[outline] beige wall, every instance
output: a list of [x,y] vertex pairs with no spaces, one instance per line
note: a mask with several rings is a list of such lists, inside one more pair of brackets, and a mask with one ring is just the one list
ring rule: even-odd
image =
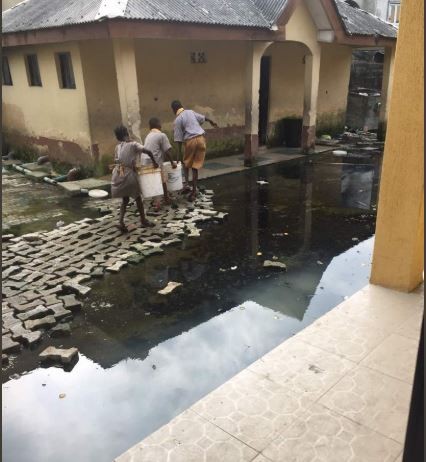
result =
[[[13,86],[3,86],[3,99],[2,103],[3,115],[3,127],[7,141],[31,144],[42,153],[48,153],[55,158],[76,163],[90,161],[90,135],[85,92],[78,44],[70,43],[32,47],[18,47],[4,51],[9,58],[10,69],[13,81]],[[71,53],[76,86],[76,89],[60,89],[59,84],[54,53],[66,51]],[[37,53],[42,83],[42,87],[31,87],[28,83],[24,56],[28,53]]]
[[91,40],[80,43],[83,75],[86,90],[89,121],[92,140],[93,145],[98,145],[99,155],[103,156],[112,157],[116,143],[113,131],[114,128],[121,123],[120,107],[115,66],[111,41],[105,40]]
[[[172,42],[161,40],[138,40],[136,46],[137,66],[142,123],[142,133],[146,130],[149,118],[157,115],[163,122],[164,128],[170,130],[174,118],[169,105],[173,99],[180,99],[185,106],[210,116],[216,120],[221,127],[244,127],[244,77],[246,44],[242,42],[176,41]],[[191,51],[204,51],[207,56],[207,64],[190,64],[190,55]]]
[[352,51],[350,47],[333,44],[326,44],[322,44],[320,75],[318,98],[318,108],[317,131],[333,131],[343,126],[345,121],[351,67]]
[[4,11],[14,6],[22,1],[23,0],[2,0],[2,11]]

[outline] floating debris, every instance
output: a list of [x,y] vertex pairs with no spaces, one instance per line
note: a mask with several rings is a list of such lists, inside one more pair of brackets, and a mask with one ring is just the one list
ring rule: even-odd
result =
[[319,265],[323,265],[324,263],[322,261],[318,260],[317,263]]
[[269,184],[268,182],[263,180],[260,180],[256,182],[260,185],[265,185]]
[[287,268],[285,264],[280,262],[276,261],[265,260],[263,266],[264,268],[268,268],[286,271]]
[[166,295],[174,291],[177,287],[182,286],[182,284],[177,282],[169,282],[166,287],[161,290],[158,291],[158,294],[165,295]]
[[62,399],[66,397],[66,394],[65,393],[61,393],[60,395],[59,393],[59,399]]

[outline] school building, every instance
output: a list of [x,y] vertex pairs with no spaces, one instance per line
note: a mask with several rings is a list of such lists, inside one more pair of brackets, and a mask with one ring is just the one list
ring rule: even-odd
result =
[[316,133],[337,131],[344,127],[352,53],[355,48],[385,47],[385,59],[380,123],[385,126],[395,49],[397,28],[343,0],[191,0],[26,0],[20,3],[10,0],[5,2],[3,14],[2,58],[3,98],[3,131],[6,141],[15,146],[29,146],[56,159],[76,164],[92,164],[111,156],[115,145],[112,129],[122,121],[135,136],[143,138],[147,134],[149,117],[156,116],[162,120],[164,130],[171,133],[173,117],[169,102],[179,98],[184,105],[209,116],[219,123],[219,129],[207,129],[209,149],[218,152],[243,147],[246,166],[252,164],[259,147],[274,140],[278,120],[290,119],[300,124],[300,142],[305,153],[313,150]]

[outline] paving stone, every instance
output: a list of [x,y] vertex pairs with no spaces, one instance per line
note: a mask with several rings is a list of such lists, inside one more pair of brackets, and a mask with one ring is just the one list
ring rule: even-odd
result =
[[60,320],[70,317],[72,317],[72,313],[70,310],[66,309],[63,307],[63,303],[62,302],[55,305],[51,305],[50,304],[49,309],[53,311],[53,315],[55,319],[59,321]]
[[52,310],[43,305],[40,305],[33,309],[17,315],[18,319],[19,319],[24,322],[25,321],[32,319],[38,319],[43,317],[52,312]]
[[54,294],[50,295],[48,295],[42,298],[46,306],[53,305],[60,303],[62,304],[62,301]]
[[76,282],[72,280],[71,280],[63,284],[65,289],[67,289],[79,295],[83,296],[90,292],[91,288],[86,286],[81,285]]
[[138,264],[142,262],[144,259],[145,258],[144,255],[137,254],[133,256],[128,258],[128,263],[134,264]]
[[102,267],[98,266],[94,268],[90,274],[90,276],[96,278],[100,278],[104,276],[104,269]]
[[17,272],[21,270],[21,267],[16,265],[12,265],[14,266],[10,266],[6,271],[2,271],[2,278],[3,280],[7,278],[12,274]]
[[63,364],[69,364],[78,357],[78,352],[77,348],[62,349],[50,346],[38,355],[42,361],[55,361],[59,362]]
[[4,329],[9,329],[11,330],[14,325],[18,324],[22,324],[21,321],[11,314],[4,314],[6,315],[2,315],[2,327],[6,328]]
[[76,299],[75,295],[71,294],[73,295],[68,295],[62,296],[60,297],[63,302],[64,306],[65,309],[73,311],[77,311],[81,309],[82,307],[82,303],[78,300]]
[[50,295],[59,294],[63,291],[63,287],[62,284],[60,284],[48,289],[39,289],[38,292],[42,298],[43,297]]
[[71,334],[71,328],[69,324],[61,323],[54,327],[50,330],[50,336],[55,338],[57,337],[61,337],[70,336]]
[[6,234],[1,236],[1,240],[2,242],[6,242],[9,241],[15,237],[13,234]]
[[2,353],[2,365],[4,364],[8,364],[9,362],[9,358],[7,354]]
[[32,346],[42,340],[42,333],[39,331],[35,331],[33,332],[27,333],[22,335],[22,340],[24,344],[28,346]]
[[14,341],[18,341],[19,342],[23,341],[23,336],[28,334],[32,332],[28,330],[21,324],[17,324],[14,326],[12,326],[11,331],[11,336]]
[[54,325],[56,325],[57,321],[53,315],[49,315],[45,317],[40,319],[33,320],[29,320],[24,323],[25,328],[28,330],[35,330],[39,328],[43,328],[50,327]]
[[5,335],[7,336],[2,336],[2,352],[5,353],[11,353],[20,351],[21,347],[19,343],[12,340],[11,336]]
[[118,261],[111,266],[106,267],[106,271],[113,272],[118,272],[122,269],[121,268],[127,265],[127,261]]
[[149,256],[157,254],[161,254],[164,253],[164,250],[160,248],[149,248],[151,249],[144,250],[143,253],[144,256]]

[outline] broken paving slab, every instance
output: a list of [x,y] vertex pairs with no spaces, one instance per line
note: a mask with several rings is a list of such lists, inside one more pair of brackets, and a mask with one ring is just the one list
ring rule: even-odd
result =
[[78,300],[76,298],[74,294],[69,295],[61,296],[60,299],[62,300],[65,309],[73,311],[77,311],[81,309],[82,307],[82,303]]
[[172,292],[177,288],[183,285],[182,284],[182,283],[170,281],[167,285],[166,287],[161,290],[158,291],[158,294],[165,295],[166,295]]
[[44,317],[49,314],[53,312],[52,311],[51,309],[43,305],[39,305],[34,308],[30,310],[23,313],[17,314],[17,318],[24,322],[28,320],[37,319]]
[[285,264],[278,261],[275,261],[265,260],[263,264],[263,267],[266,268],[278,270],[282,271],[286,271],[287,270],[287,266]]
[[26,346],[32,346],[36,344],[41,341],[42,337],[42,333],[39,331],[33,331],[35,332],[31,332],[23,334],[21,338],[23,342]]
[[68,349],[62,349],[51,346],[39,354],[39,358],[43,361],[50,361],[59,362],[63,364],[69,364],[78,358],[78,352],[77,348],[73,347]]
[[69,324],[65,323],[61,323],[51,329],[49,333],[51,337],[55,338],[59,337],[63,337],[70,336],[71,334],[71,328]]

